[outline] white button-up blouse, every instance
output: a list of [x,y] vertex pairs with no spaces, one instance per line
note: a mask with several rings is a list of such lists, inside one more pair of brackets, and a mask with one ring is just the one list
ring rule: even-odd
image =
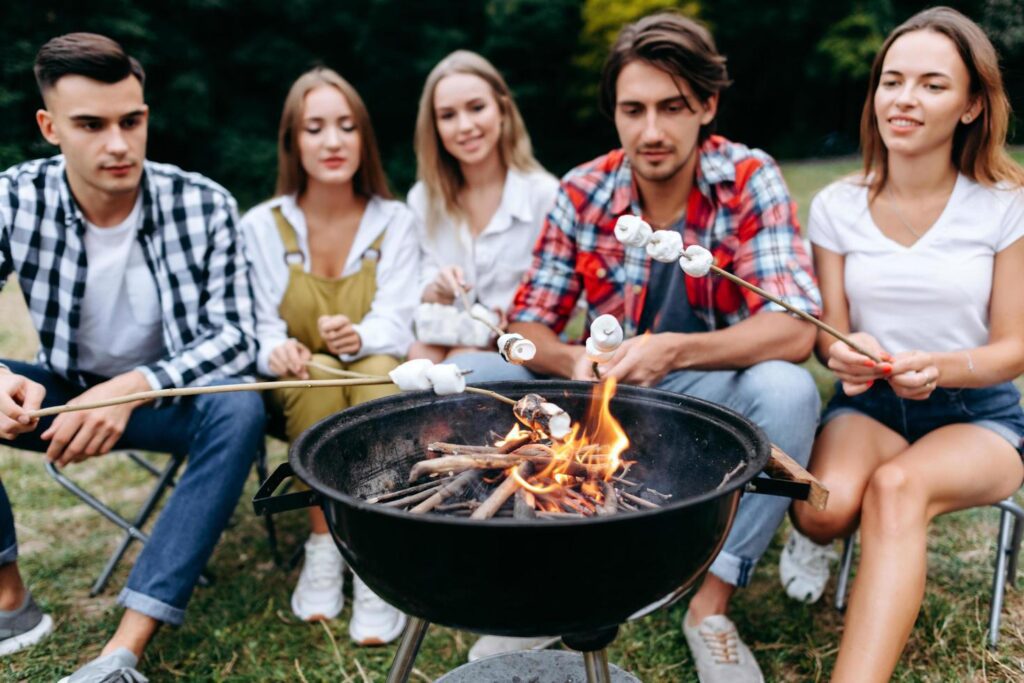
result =
[[478,301],[489,308],[508,309],[521,278],[531,264],[532,250],[548,212],[552,208],[558,187],[557,179],[545,171],[522,172],[511,168],[507,173],[500,205],[483,231],[474,239],[466,221],[445,215],[432,231],[427,229],[425,219],[427,212],[426,187],[419,181],[409,192],[406,202],[416,217],[421,260],[418,293],[422,292],[435,278],[439,269],[448,266],[459,266],[463,271],[466,281],[473,286],[471,294]]

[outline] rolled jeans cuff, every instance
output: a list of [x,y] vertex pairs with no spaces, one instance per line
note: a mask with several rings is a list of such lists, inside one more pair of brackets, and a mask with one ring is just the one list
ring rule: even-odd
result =
[[18,547],[16,542],[10,546],[0,551],[0,565],[8,564],[16,561],[18,557]]
[[118,597],[118,603],[124,607],[143,614],[157,620],[175,626],[179,626],[184,622],[185,610],[171,606],[154,598],[124,587]]
[[713,562],[709,571],[722,581],[737,587],[744,587],[748,585],[756,562],[748,558],[744,558],[722,551]]

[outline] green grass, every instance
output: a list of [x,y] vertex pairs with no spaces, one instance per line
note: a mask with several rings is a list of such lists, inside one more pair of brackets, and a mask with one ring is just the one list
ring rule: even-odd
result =
[[[159,633],[141,666],[152,681],[383,681],[395,648],[360,649],[350,646],[347,636],[348,606],[340,619],[328,626],[297,623],[287,604],[297,573],[282,573],[271,561],[262,524],[250,511],[256,481],[251,480],[210,566],[214,586],[196,589],[185,626]],[[94,656],[116,627],[121,612],[113,602],[127,575],[128,563],[122,565],[105,594],[89,599],[88,587],[119,538],[115,529],[45,476],[40,455],[0,449],[0,473],[13,501],[22,553],[21,568],[38,600],[55,618],[58,628],[51,638],[0,663],[2,680],[52,681]],[[985,647],[997,514],[992,509],[977,509],[938,519],[929,543],[929,580],[924,606],[894,679],[901,681],[1024,681],[1024,597],[1012,589],[1007,596],[999,650],[990,653]],[[751,586],[737,593],[731,612],[770,681],[828,680],[843,623],[829,603],[834,585],[819,605],[805,606],[788,601],[778,586],[777,567],[779,543],[774,543],[757,569]],[[679,605],[622,627],[609,658],[649,683],[696,680],[679,625],[686,605]],[[144,474],[116,454],[75,467],[71,474],[101,491],[123,509],[141,499],[149,482]],[[431,680],[462,663],[475,636],[439,627],[430,628],[412,680]],[[0,293],[0,357],[31,358],[37,343],[15,285]],[[828,182],[856,168],[856,159],[783,164],[784,173],[803,213],[810,197]],[[297,546],[306,534],[303,513],[279,517],[281,539],[288,550]],[[284,460],[283,446],[275,442],[270,450],[273,464]],[[827,370],[816,367],[822,386],[828,385]]]

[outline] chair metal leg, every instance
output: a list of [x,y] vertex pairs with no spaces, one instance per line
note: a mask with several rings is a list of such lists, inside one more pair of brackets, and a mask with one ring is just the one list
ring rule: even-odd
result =
[[991,597],[988,643],[989,647],[994,649],[998,643],[1001,613],[1005,591],[1008,561],[1008,552],[1011,541],[1012,514],[1004,509],[1000,514],[1000,519],[994,572],[992,598]]
[[[95,596],[104,590],[114,570],[133,541],[148,542],[148,535],[141,530],[152,514],[168,487],[172,485],[175,476],[183,461],[181,458],[172,457],[164,469],[159,471],[157,483],[139,511],[134,520],[130,522],[83,489],[66,476],[51,463],[46,464],[46,471],[60,484],[123,531],[124,535],[116,550],[108,559],[101,573],[90,589],[90,596]],[[137,456],[132,458],[137,462]]]
[[856,543],[856,531],[844,540],[844,547],[837,580],[837,584],[835,600],[835,608],[842,613],[845,609],[846,603],[846,595],[848,590],[849,580],[849,575],[851,570],[854,551]]
[[[279,550],[275,524],[273,515],[269,513],[264,515],[264,522],[267,534],[268,543],[273,561],[277,567],[284,568],[283,560]],[[256,461],[256,468],[258,480],[260,484],[264,483],[268,478],[268,472],[266,446],[265,441],[261,444]]]
[[1007,578],[1010,585],[1016,588],[1016,578],[1018,562],[1024,533],[1024,508],[1015,502],[1012,497],[993,505],[1001,510],[1014,516],[1011,542],[1008,549],[1009,555],[1009,563],[1007,573]]

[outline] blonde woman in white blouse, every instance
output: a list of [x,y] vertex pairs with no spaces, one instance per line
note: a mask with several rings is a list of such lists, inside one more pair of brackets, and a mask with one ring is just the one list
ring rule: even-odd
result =
[[[474,300],[503,315],[532,257],[532,248],[558,188],[557,180],[540,166],[533,155],[529,137],[505,80],[486,59],[470,51],[455,51],[440,62],[428,76],[420,102],[415,138],[419,180],[406,198],[416,218],[421,256],[419,290],[423,303],[453,304],[459,297],[456,287],[466,288]],[[438,362],[463,349],[415,343],[409,357],[426,357]]]

